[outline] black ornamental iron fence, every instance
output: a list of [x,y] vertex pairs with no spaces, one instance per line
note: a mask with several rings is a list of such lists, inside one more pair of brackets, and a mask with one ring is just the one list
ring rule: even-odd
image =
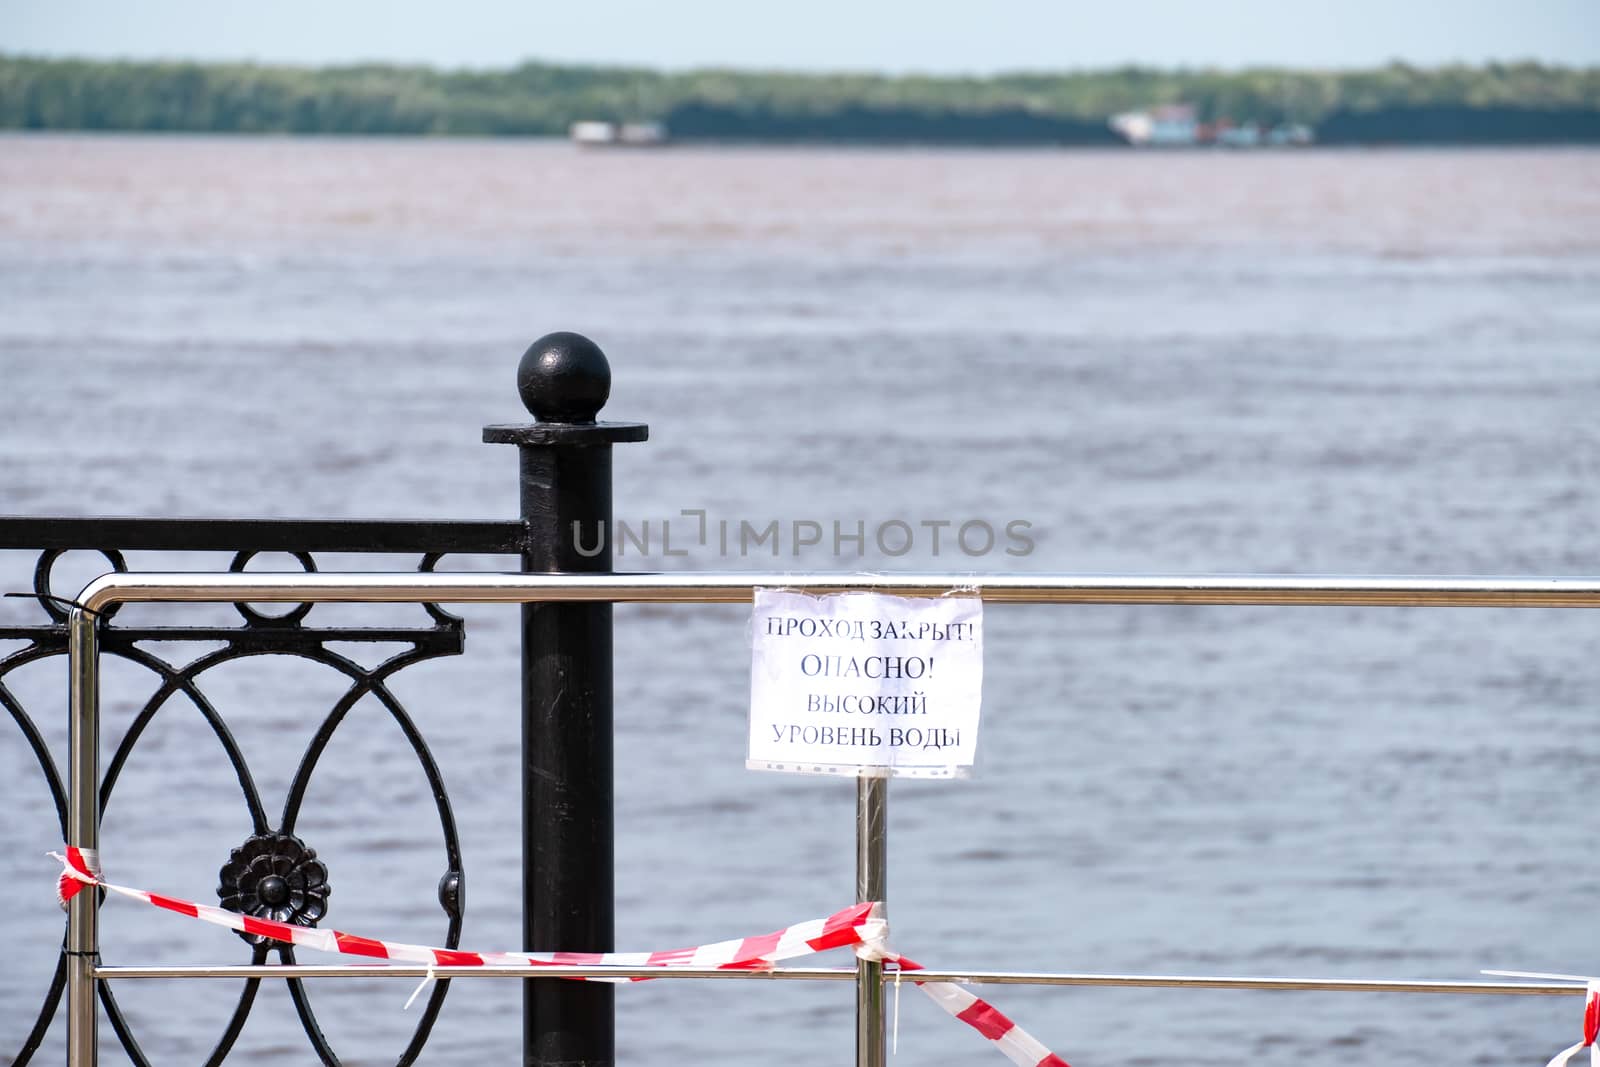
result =
[[[464,911],[464,868],[451,799],[426,738],[391,686],[396,674],[415,664],[464,652],[464,620],[428,602],[420,623],[379,627],[318,626],[305,602],[276,615],[239,602],[237,626],[140,626],[119,624],[111,608],[98,623],[100,650],[150,670],[156,684],[104,766],[99,783],[99,811],[111,804],[119,777],[149,724],[175,695],[191,700],[227,755],[250,816],[251,835],[218,848],[219,904],[245,914],[314,927],[324,912],[332,873],[296,833],[313,771],[349,710],[364,696],[378,700],[403,733],[434,797],[445,853],[438,900],[445,919],[444,947],[457,947]],[[126,554],[216,553],[216,569],[240,573],[260,553],[288,553],[309,573],[349,554],[394,557],[426,574],[448,555],[515,557],[524,572],[605,573],[611,569],[610,552],[575,552],[572,523],[590,539],[611,522],[610,444],[646,439],[645,425],[594,421],[610,390],[610,368],[598,347],[579,335],[557,332],[530,345],[518,368],[518,389],[535,423],[485,427],[484,441],[518,446],[522,517],[504,522],[0,517],[0,551],[33,554],[32,593],[37,619],[0,628],[0,702],[48,788],[64,840],[70,827],[66,777],[50,751],[36,717],[7,683],[7,676],[30,663],[67,655],[70,594],[51,585],[55,566],[68,551],[98,552],[110,572],[127,572]],[[522,610],[523,941],[550,950],[612,948],[611,606],[530,604]],[[241,658],[271,655],[301,657],[340,673],[348,686],[315,729],[299,759],[281,812],[270,811],[256,785],[248,757],[205,690],[210,671]],[[526,1063],[606,1063],[612,1059],[612,990],[601,983],[529,982],[523,987]],[[0,1049],[18,1067],[32,1062],[59,1012],[73,950],[66,945],[36,1010],[27,1009],[19,1045]],[[324,1064],[340,1063],[300,979],[288,978],[288,990],[310,1046]],[[262,979],[249,977],[206,1064],[226,1059],[250,1015]],[[141,1066],[150,1062],[107,981],[97,989],[106,1019],[130,1059]],[[441,980],[425,1001],[399,1065],[417,1060],[450,990]],[[295,963],[293,946],[246,937],[250,963]],[[349,641],[400,647],[371,667],[337,649]],[[16,1040],[8,1024],[0,1037]]]

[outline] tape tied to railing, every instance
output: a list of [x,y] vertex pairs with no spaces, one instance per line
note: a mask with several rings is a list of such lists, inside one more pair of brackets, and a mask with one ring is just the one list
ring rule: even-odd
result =
[[948,1014],[976,1030],[1018,1067],[1070,1067],[1064,1061],[988,1002],[955,983],[929,983],[916,981],[915,972],[924,969],[922,965],[888,949],[886,939],[873,943],[864,943],[856,948],[857,957],[881,960],[898,968],[897,987],[901,974],[914,983]]
[[425,965],[429,972],[406,1003],[408,1007],[434,979],[433,967],[551,967],[553,977],[606,982],[649,981],[647,976],[614,977],[558,974],[562,967],[641,967],[764,970],[781,961],[849,946],[860,959],[878,961],[906,975],[944,1011],[978,1032],[1019,1067],[1069,1067],[1065,1062],[987,1002],[955,984],[917,982],[913,973],[923,967],[890,949],[883,903],[858,903],[829,916],[798,923],[772,933],[663,952],[601,953],[579,952],[472,952],[366,938],[331,929],[318,929],[259,919],[216,907],[106,882],[95,850],[67,846],[64,853],[49,853],[63,865],[56,887],[58,900],[64,908],[74,896],[92,886],[191,918],[244,933],[321,951]]
[[1585,1049],[1589,1050],[1591,1067],[1600,1067],[1600,1027],[1600,980],[1590,979],[1587,984],[1583,1022],[1583,1040],[1563,1050],[1550,1060],[1546,1067],[1564,1067],[1577,1055]]
[[88,887],[99,883],[101,872],[97,850],[66,846],[65,855],[53,852],[48,854],[62,863],[63,869],[57,881],[57,901],[64,911],[68,908],[68,902],[80,892]]
[[1495,969],[1486,969],[1480,972],[1485,975],[1557,982],[1583,983],[1585,993],[1582,1040],[1555,1055],[1545,1067],[1565,1067],[1571,1059],[1586,1048],[1590,1050],[1590,1067],[1600,1067],[1600,1004],[1600,977],[1569,974]]
[[1600,1033],[1600,979],[1591,978],[1587,982],[1583,1023],[1583,1040],[1565,1049],[1550,1060],[1546,1067],[1565,1067],[1572,1059],[1586,1048],[1590,1051],[1590,1067],[1600,1067]]

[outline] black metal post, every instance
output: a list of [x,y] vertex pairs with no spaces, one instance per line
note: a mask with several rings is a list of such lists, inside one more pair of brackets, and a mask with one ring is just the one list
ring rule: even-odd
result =
[[[522,608],[523,947],[533,951],[609,951],[614,949],[612,608],[608,604],[529,604]],[[575,333],[553,333],[537,340],[524,354],[518,368],[518,390],[535,424],[485,427],[485,442],[517,444],[520,456],[521,512],[527,530],[521,568],[528,573],[609,573],[612,569],[611,444],[647,439],[645,424],[595,422],[610,392],[610,368],[596,344]],[[524,1064],[530,1067],[608,1067],[614,1063],[613,989],[609,984],[533,978],[524,985]]]

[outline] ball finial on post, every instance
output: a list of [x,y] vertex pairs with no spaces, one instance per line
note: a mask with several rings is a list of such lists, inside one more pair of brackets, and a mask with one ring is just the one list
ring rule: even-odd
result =
[[[532,951],[611,951],[615,939],[612,607],[604,603],[538,603],[522,607],[522,744],[521,751],[523,948]],[[612,445],[648,439],[644,423],[595,421],[610,392],[611,370],[599,346],[577,334],[557,331],[535,341],[520,358],[517,379],[519,395],[536,422],[485,426],[483,441],[517,445],[520,472],[521,572],[532,574],[603,574],[612,572]],[[524,982],[524,1064],[533,1067],[613,1064],[615,1060],[612,986],[535,977]],[[441,900],[454,918],[459,912],[459,884],[441,884]]]
[[555,332],[541,337],[528,348],[520,360],[517,376],[518,392],[527,409],[539,423],[592,424],[609,397],[611,373],[608,361],[599,346],[579,333]]

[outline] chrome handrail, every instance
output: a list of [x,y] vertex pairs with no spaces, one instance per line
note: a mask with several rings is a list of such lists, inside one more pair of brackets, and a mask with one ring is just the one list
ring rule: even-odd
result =
[[818,594],[852,591],[871,591],[934,598],[958,589],[992,603],[1346,606],[1600,607],[1600,577],[1149,575],[1050,574],[1028,575],[924,574],[822,574],[773,571],[756,573],[553,575],[490,573],[115,573],[92,580],[77,598],[81,607],[96,613],[123,601],[196,602],[348,602],[519,603],[543,602],[747,603],[757,588],[782,588]]
[[[70,686],[68,844],[94,850],[98,845],[99,679],[96,619],[111,606],[124,602],[344,602],[501,603],[576,602],[733,603],[749,601],[758,588],[781,588],[818,594],[861,590],[931,598],[960,590],[992,603],[1600,608],[1600,577],[1428,577],[1100,575],[859,575],[775,573],[558,575],[471,573],[121,573],[104,575],[87,584],[67,617]],[[1572,995],[1584,992],[1583,986],[1541,986],[1506,983],[1448,983],[1302,979],[1241,979],[1196,977],[1057,975],[990,972],[987,980],[1066,985],[1171,985],[1194,987]],[[142,975],[156,968],[100,968],[96,893],[79,893],[69,902],[67,937],[68,1067],[91,1067],[97,1060],[96,980]],[[887,778],[862,776],[858,781],[857,825],[858,899],[885,899]],[[784,968],[857,983],[857,1067],[884,1067],[885,1031],[881,966],[864,961],[853,971]],[[918,972],[917,981],[980,981],[982,972]],[[456,977],[455,968],[434,968],[434,975]],[[746,972],[743,977],[775,977],[779,972]],[[362,975],[402,973],[357,968]],[[274,974],[287,975],[286,967],[267,967]]]
[[[766,969],[662,966],[562,966],[558,972],[547,966],[528,965],[452,966],[412,964],[321,965],[249,964],[241,965],[172,965],[95,967],[97,979],[248,978],[349,978],[353,977],[516,978],[739,979],[822,981],[857,981],[857,968],[770,967]],[[904,973],[904,981],[919,983],[988,984],[1091,987],[1186,988],[1332,992],[1407,992],[1411,993],[1558,996],[1583,995],[1585,984],[1514,982],[1176,975],[1135,975],[1046,972],[969,971],[923,969]]]

